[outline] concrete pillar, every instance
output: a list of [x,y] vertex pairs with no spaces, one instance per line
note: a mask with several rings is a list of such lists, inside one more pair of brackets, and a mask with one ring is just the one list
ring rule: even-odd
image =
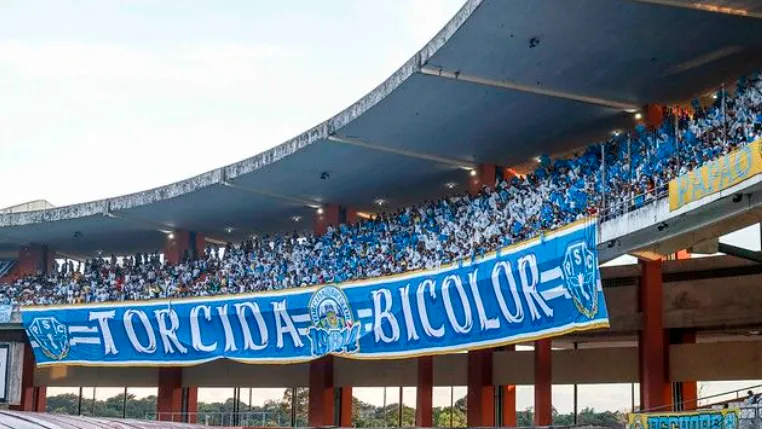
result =
[[55,253],[46,246],[39,244],[32,244],[32,245],[21,247],[18,254],[17,263],[13,270],[10,274],[15,277],[21,277],[37,275],[39,273],[47,273],[55,259]]
[[173,238],[171,239],[168,237],[163,251],[165,260],[173,264],[177,264],[182,261],[187,250],[191,258],[196,258],[204,252],[206,245],[205,239],[203,235],[194,232],[183,230],[178,230],[173,233]]
[[516,385],[505,385],[500,387],[502,390],[501,398],[502,402],[501,407],[501,415],[502,421],[501,426],[506,427],[517,427],[516,398]]
[[417,373],[416,410],[416,427],[433,427],[433,360],[432,356],[424,356],[417,358],[417,364],[418,368]]
[[647,127],[652,130],[657,129],[661,126],[664,118],[665,109],[663,105],[651,104],[645,105],[645,116],[644,120]]
[[182,368],[176,367],[160,367],[158,370],[158,391],[156,407],[157,420],[162,421],[171,421],[180,422],[182,419],[180,414],[182,410]]
[[471,194],[475,194],[479,192],[483,186],[494,188],[499,168],[493,164],[480,164],[478,168],[475,170],[475,174],[470,177],[468,189]]
[[158,370],[158,390],[156,410],[157,420],[161,421],[184,422],[189,422],[194,420],[197,409],[197,387],[189,387],[183,388],[182,379],[182,368],[178,367],[160,367]]
[[10,405],[9,409],[15,411],[42,412],[46,412],[46,400],[47,394],[45,386],[35,386],[34,381],[35,361],[33,351],[29,344],[25,344],[23,355],[21,386],[21,396],[19,405]]
[[333,375],[334,371],[334,357],[329,355],[310,362],[309,373],[309,400],[308,421],[310,426],[330,426],[334,425],[334,379]]
[[316,210],[314,218],[313,231],[315,235],[320,236],[325,234],[329,226],[333,226],[335,228],[342,224],[353,224],[357,222],[357,212],[355,209],[349,208],[335,204],[325,204],[320,211]]
[[345,223],[349,225],[353,225],[357,223],[358,221],[357,210],[350,208],[346,208],[344,209],[345,213],[345,217],[344,222]]
[[662,263],[659,259],[655,261],[641,261],[641,275],[639,285],[639,309],[642,315],[643,323],[643,328],[639,333],[639,359],[641,402],[641,410],[650,411],[667,410],[671,388],[667,380],[666,344],[663,323]]
[[335,400],[337,405],[337,412],[338,416],[335,420],[340,427],[352,427],[353,423],[352,404],[353,404],[352,387],[335,388],[337,395]]
[[317,212],[316,210],[313,229],[316,236],[321,236],[325,234],[329,226],[335,227],[339,225],[339,218],[340,206],[335,204],[325,204],[322,209],[322,213]]
[[550,426],[552,423],[552,378],[551,359],[552,355],[550,338],[536,341],[534,345],[534,424],[537,426]]
[[[697,381],[693,380],[672,383],[672,404],[674,404],[674,411],[696,411],[698,398]],[[669,331],[669,344],[695,344],[696,340],[696,332],[692,330],[682,329],[673,329]],[[669,347],[666,347],[666,353],[667,357],[666,364],[667,370],[669,367]]]
[[495,425],[495,400],[494,388],[492,383],[493,373],[493,349],[471,350],[468,354],[467,385],[467,425],[470,427],[490,427]]
[[[517,427],[516,400],[516,385],[504,385],[500,387],[501,391],[501,402],[500,406],[501,410],[501,426],[506,427]],[[515,346],[512,345],[503,347],[502,350],[507,351],[515,351]]]
[[512,179],[516,177],[517,175],[516,171],[513,168],[507,167],[502,170],[502,176],[509,184]]
[[198,387],[184,387],[183,390],[183,412],[188,416],[185,422],[194,424],[199,422],[197,421],[198,405]]
[[689,250],[681,250],[676,253],[675,254],[675,260],[684,260],[691,259],[691,254],[687,251]]

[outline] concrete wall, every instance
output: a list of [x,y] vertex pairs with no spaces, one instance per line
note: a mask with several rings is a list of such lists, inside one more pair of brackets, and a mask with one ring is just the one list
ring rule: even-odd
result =
[[127,368],[87,367],[68,366],[38,367],[35,371],[34,384],[40,386],[68,387],[75,386],[118,387],[156,387],[158,383],[158,369],[146,367],[142,368],[133,367]]
[[282,365],[254,365],[244,364],[233,361],[222,360],[196,366],[188,367],[183,369],[183,385],[188,386],[227,387],[307,387],[309,380],[309,365],[305,363]]
[[676,345],[670,346],[670,378],[674,381],[687,381],[694,380],[709,381],[762,379],[762,341],[747,341],[744,342],[708,343]]

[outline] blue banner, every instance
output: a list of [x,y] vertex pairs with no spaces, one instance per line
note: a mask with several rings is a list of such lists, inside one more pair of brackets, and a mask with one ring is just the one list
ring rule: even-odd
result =
[[148,301],[23,308],[22,318],[38,364],[99,365],[187,365],[225,358],[247,363],[284,363],[306,361],[328,354],[360,359],[399,358],[491,347],[608,326],[608,315],[601,286],[596,247],[596,227],[594,221],[586,220],[476,259],[434,270],[342,284],[239,295]]
[[713,410],[709,409],[687,412],[643,413],[629,414],[627,429],[738,429],[740,425],[740,411],[738,408]]

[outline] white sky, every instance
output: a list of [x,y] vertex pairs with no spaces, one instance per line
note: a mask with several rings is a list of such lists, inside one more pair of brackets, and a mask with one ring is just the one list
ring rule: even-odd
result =
[[[464,0],[332,0],[328,1],[286,0],[276,2],[184,0],[80,0],[7,0],[0,2],[0,184],[0,207],[43,198],[58,206],[119,195],[166,184],[249,157],[282,142],[340,111],[377,85],[424,45],[460,7]],[[581,388],[580,406],[617,410],[630,407],[630,385],[600,385]],[[562,413],[571,410],[571,386],[558,386],[554,391],[554,404]],[[733,243],[759,251],[759,232],[736,234]],[[738,388],[757,382],[706,383],[702,395]],[[356,396],[381,406],[384,397],[380,389],[355,389]],[[214,401],[232,394],[232,390],[201,389],[199,400]],[[282,389],[256,389],[253,403],[282,396]],[[531,406],[532,387],[518,389],[518,409]],[[437,388],[435,405],[449,405],[449,388]],[[103,398],[120,393],[120,389],[99,389],[97,395]],[[155,393],[155,389],[130,389],[140,396]],[[406,389],[406,403],[414,405],[413,389]],[[456,399],[466,393],[462,387],[456,389]],[[49,389],[49,394],[61,393],[62,389]],[[394,389],[389,403],[398,400]]]
[[292,0],[273,2],[235,0],[134,0],[126,1],[7,0],[0,2],[0,181],[0,208],[39,198],[62,205],[109,197],[163,185],[249,157],[277,145],[337,113],[378,85],[423,46],[463,4],[463,0],[334,0],[321,2]]

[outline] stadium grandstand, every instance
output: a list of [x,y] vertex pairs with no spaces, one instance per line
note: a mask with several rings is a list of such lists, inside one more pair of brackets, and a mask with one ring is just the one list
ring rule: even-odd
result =
[[[6,383],[12,410],[46,411],[46,386],[158,386],[155,418],[196,424],[199,386],[309,387],[308,425],[353,426],[352,386],[398,385],[416,387],[416,426],[432,427],[432,387],[439,385],[467,385],[467,426],[516,426],[516,384],[534,385],[534,425],[553,425],[552,384],[639,383],[640,411],[694,411],[699,404],[697,382],[762,378],[759,368],[762,295],[755,286],[762,275],[762,253],[718,242],[721,236],[762,220],[762,5],[732,0],[702,4],[679,0],[625,0],[524,1],[468,0],[449,23],[391,77],[346,110],[287,142],[248,159],[164,187],[60,208],[40,200],[0,211],[0,330],[11,375]],[[39,424],[77,425],[59,417],[8,412],[0,417]],[[599,268],[602,264],[627,254],[638,257],[638,264]],[[123,320],[123,335],[110,323]],[[710,258],[690,258],[691,254],[719,254]]]

